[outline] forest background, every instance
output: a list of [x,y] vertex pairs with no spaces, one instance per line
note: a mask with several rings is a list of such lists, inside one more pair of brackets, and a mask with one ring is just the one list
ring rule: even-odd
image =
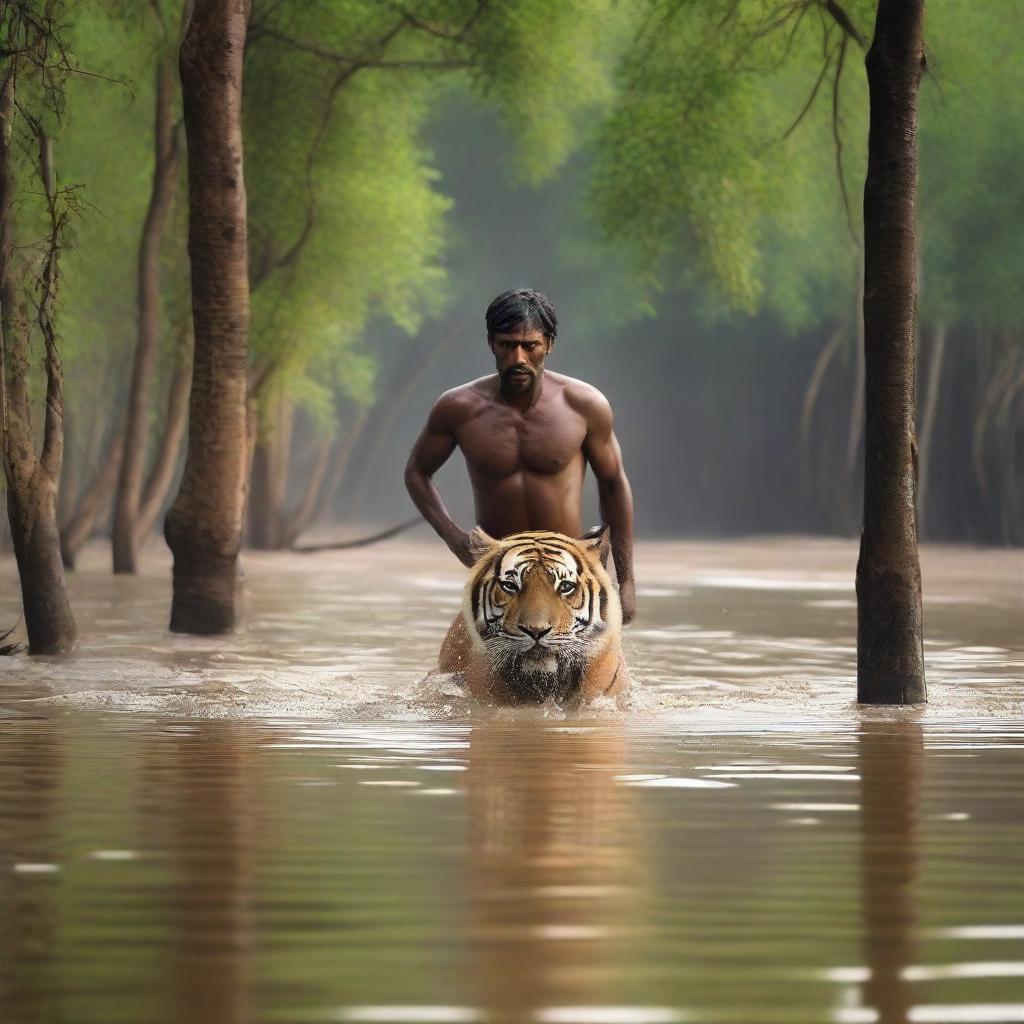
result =
[[[860,523],[863,386],[859,276],[867,114],[863,53],[875,5],[827,2],[526,0],[512,4],[467,0],[402,5],[361,0],[255,0],[245,56],[244,129],[252,301],[250,399],[254,428],[247,539],[253,547],[289,547],[326,524],[387,525],[411,515],[400,470],[432,400],[444,389],[491,370],[482,311],[499,290],[527,284],[550,294],[562,321],[551,367],[591,381],[611,397],[643,535],[721,535],[756,532],[854,533]],[[84,0],[63,11],[73,65],[49,124],[57,184],[76,198],[62,253],[56,321],[65,376],[65,454],[58,506],[67,562],[91,533],[120,533],[122,569],[158,524],[183,456],[190,341],[185,158],[175,61],[181,12],[178,3]],[[981,5],[955,0],[928,9],[928,72],[921,90],[919,494],[923,538],[1016,545],[1024,542],[1024,366],[1020,154],[1024,147],[1023,68],[1013,51],[1024,14],[1008,0]],[[438,481],[456,516],[467,527],[473,515],[463,468],[451,464]],[[20,175],[33,178],[32,146],[25,142]]]

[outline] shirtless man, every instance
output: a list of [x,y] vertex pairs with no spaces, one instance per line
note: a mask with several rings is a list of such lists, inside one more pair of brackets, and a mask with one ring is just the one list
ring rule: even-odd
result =
[[458,446],[465,457],[474,496],[477,523],[496,540],[523,530],[551,530],[576,538],[582,533],[581,498],[586,465],[590,466],[597,480],[602,520],[609,528],[624,623],[632,621],[636,613],[632,550],[633,511],[631,490],[622,465],[620,448],[612,428],[612,411],[606,398],[590,384],[546,370],[545,361],[555,343],[558,317],[548,297],[531,289],[516,289],[495,297],[486,314],[488,344],[495,357],[497,373],[446,391],[436,402],[410,456],[405,473],[406,486],[416,507],[465,566],[473,565],[468,534],[449,515],[432,478]]

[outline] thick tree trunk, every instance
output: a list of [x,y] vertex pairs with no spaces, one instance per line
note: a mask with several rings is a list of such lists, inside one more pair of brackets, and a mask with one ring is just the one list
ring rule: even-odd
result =
[[164,427],[159,446],[144,488],[136,524],[136,545],[140,545],[152,530],[170,489],[178,463],[188,421],[189,398],[192,374],[192,351],[191,330],[186,330],[187,337],[184,342],[169,390]]
[[64,566],[69,569],[74,569],[78,552],[93,533],[100,509],[105,508],[113,493],[123,452],[123,436],[118,436],[112,443],[101,468],[90,485],[82,495],[72,516],[60,531],[61,556]]
[[187,457],[180,488],[165,521],[165,536],[174,557],[171,631],[214,635],[234,628],[237,561],[241,535],[247,455],[247,364],[249,309],[247,232],[241,127],[242,67],[249,11],[248,0],[205,0],[192,6],[181,49],[180,67],[189,164],[189,235],[195,343]]
[[56,518],[56,483],[40,465],[26,487],[8,487],[8,514],[21,584],[24,615],[29,641],[29,654],[64,654],[73,647],[77,636],[77,629],[66,593],[59,534]]
[[863,703],[908,704],[926,701],[923,654],[921,580],[917,546],[916,496],[915,377],[917,134],[917,95],[923,67],[923,0],[879,0],[874,39],[866,60],[870,99],[868,165],[864,194],[865,260],[864,322],[865,326],[866,396],[864,518],[857,571],[858,621],[858,700]]
[[66,592],[56,515],[56,495],[63,454],[63,381],[50,311],[57,284],[57,251],[59,228],[54,215],[53,179],[48,138],[40,132],[40,174],[50,207],[52,231],[40,274],[38,323],[45,342],[46,404],[42,453],[37,457],[33,433],[30,400],[30,327],[13,278],[14,234],[14,184],[11,149],[14,137],[11,126],[15,111],[15,77],[12,69],[0,87],[0,341],[0,431],[3,467],[7,486],[7,511],[19,573],[30,654],[61,654],[72,649],[78,634]]
[[161,62],[156,72],[155,159],[150,200],[139,246],[137,291],[138,329],[126,419],[124,452],[121,463],[112,535],[113,572],[118,573],[135,573],[139,532],[138,521],[147,449],[150,388],[158,354],[160,330],[160,244],[177,184],[179,163],[173,114],[175,85],[173,63],[169,58]]

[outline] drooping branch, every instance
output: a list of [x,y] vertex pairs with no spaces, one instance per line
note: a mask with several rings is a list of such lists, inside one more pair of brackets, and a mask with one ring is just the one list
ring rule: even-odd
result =
[[824,0],[822,6],[831,16],[843,31],[847,37],[855,40],[862,50],[866,51],[868,47],[868,40],[855,26],[848,14],[836,0]]
[[356,65],[360,68],[386,68],[404,70],[453,70],[467,68],[473,66],[473,62],[466,60],[429,60],[421,59],[395,60],[375,59],[363,56],[358,57],[342,53],[315,41],[288,35],[268,26],[262,26],[261,33],[294,49],[319,57],[337,64]]

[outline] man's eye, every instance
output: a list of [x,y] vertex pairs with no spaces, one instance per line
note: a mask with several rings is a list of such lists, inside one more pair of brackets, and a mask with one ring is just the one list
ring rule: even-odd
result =
[[518,593],[518,588],[515,582],[504,580],[499,582],[499,584],[506,593],[513,594]]
[[559,586],[559,592],[563,594],[570,594],[576,589],[576,583],[570,580],[564,580]]

